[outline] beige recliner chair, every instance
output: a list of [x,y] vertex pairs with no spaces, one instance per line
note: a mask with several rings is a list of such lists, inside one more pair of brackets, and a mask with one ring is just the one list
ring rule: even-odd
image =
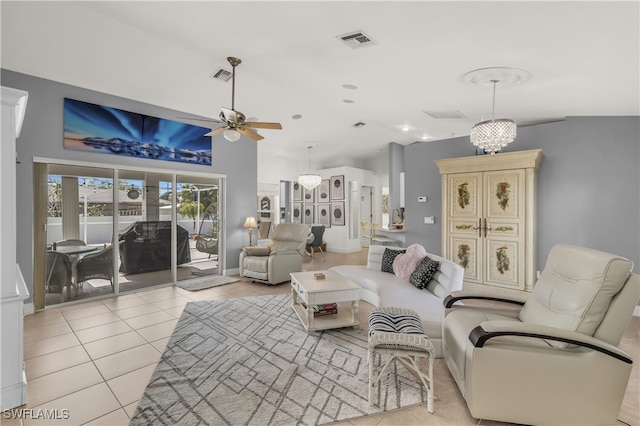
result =
[[446,363],[468,405],[471,415],[476,418],[528,424],[615,424],[632,368],[632,359],[617,347],[628,324],[640,296],[640,275],[630,273],[633,263],[619,256],[591,249],[566,245],[557,245],[550,251],[546,266],[527,301],[511,301],[521,304],[521,309],[478,308],[453,303],[470,299],[505,300],[503,296],[494,292],[475,297],[463,291],[454,293],[445,300],[446,313],[443,323],[443,343]]
[[302,271],[302,259],[309,233],[309,226],[303,224],[281,223],[272,231],[271,238],[265,247],[246,247],[241,250],[239,261],[240,276],[270,284],[276,284],[290,280],[290,273]]

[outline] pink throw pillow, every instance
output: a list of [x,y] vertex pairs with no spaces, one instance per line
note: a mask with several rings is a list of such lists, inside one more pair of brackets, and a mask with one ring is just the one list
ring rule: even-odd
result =
[[393,270],[395,275],[402,279],[409,279],[410,275],[427,255],[427,253],[423,246],[414,243],[407,248],[406,253],[396,256],[393,265]]

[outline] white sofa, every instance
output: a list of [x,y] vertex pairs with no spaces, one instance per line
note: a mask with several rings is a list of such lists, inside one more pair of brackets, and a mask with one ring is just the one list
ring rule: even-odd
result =
[[412,309],[420,315],[425,332],[436,348],[436,357],[443,358],[442,333],[442,322],[444,314],[444,300],[451,292],[462,290],[464,273],[464,268],[454,262],[433,254],[428,253],[429,258],[440,262],[439,269],[429,283],[426,289],[421,290],[417,288],[407,280],[402,279],[391,273],[381,272],[381,262],[385,249],[400,250],[404,248],[372,245],[369,249],[367,265],[343,265],[330,268],[353,281],[361,287],[360,294],[361,299],[375,306],[392,306]]

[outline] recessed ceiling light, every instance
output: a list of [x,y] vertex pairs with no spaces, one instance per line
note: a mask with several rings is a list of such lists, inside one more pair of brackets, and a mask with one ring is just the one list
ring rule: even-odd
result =
[[302,118],[302,115],[298,114],[296,114],[292,116],[292,119],[298,120],[298,119]]
[[345,89],[352,90],[356,90],[358,87],[356,85],[350,84],[345,84],[341,86]]
[[422,140],[426,140],[430,138],[430,136],[426,134],[423,134],[421,137]]
[[407,132],[411,129],[409,127],[405,125],[406,126],[402,126],[402,128],[401,128],[403,132]]
[[343,99],[344,104],[345,103],[349,103],[350,104],[356,102],[353,100],[347,99]]

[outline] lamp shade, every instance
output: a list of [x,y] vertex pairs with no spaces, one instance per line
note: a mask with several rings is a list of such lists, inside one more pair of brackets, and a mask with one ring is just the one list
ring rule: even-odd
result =
[[247,216],[247,217],[243,226],[245,228],[256,228],[257,226],[256,220],[255,217],[251,216]]

